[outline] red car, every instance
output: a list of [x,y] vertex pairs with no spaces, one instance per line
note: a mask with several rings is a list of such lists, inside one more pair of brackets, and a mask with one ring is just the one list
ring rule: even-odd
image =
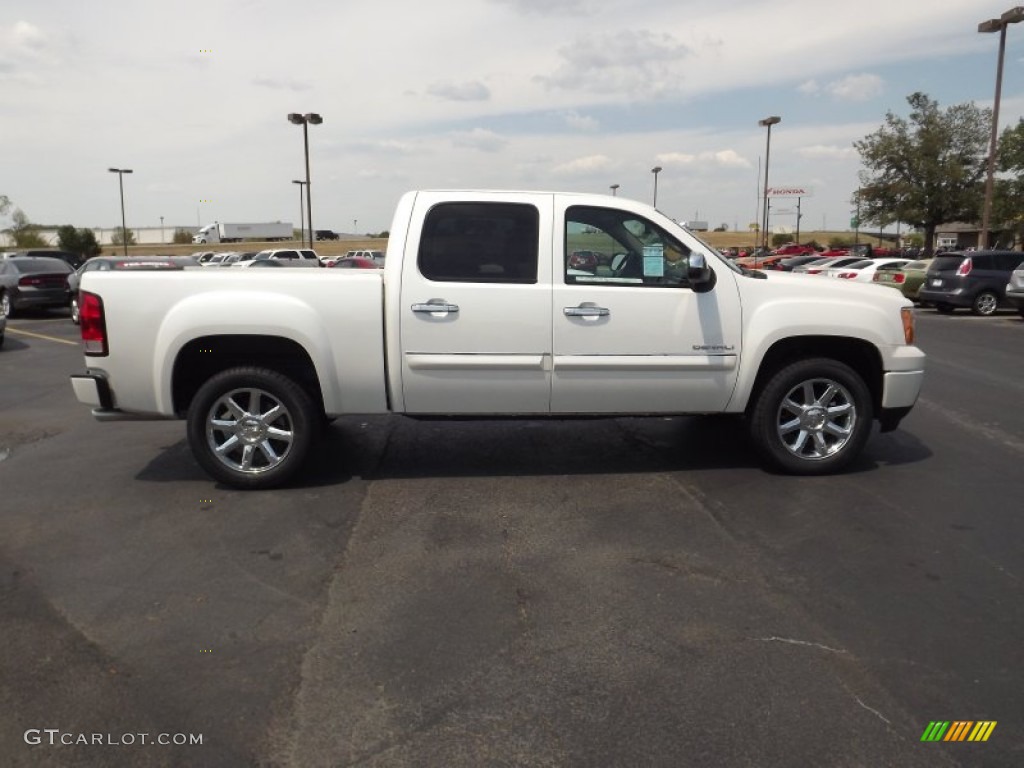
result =
[[381,269],[382,267],[372,259],[359,257],[340,258],[332,264],[329,262],[327,266],[334,268],[349,269]]
[[777,248],[773,253],[778,256],[791,256],[808,255],[816,253],[815,249],[810,246],[800,245],[796,243],[788,243]]

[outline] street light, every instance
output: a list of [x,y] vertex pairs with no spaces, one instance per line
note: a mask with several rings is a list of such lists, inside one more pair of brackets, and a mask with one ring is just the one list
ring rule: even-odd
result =
[[620,187],[620,185],[616,183],[616,184],[609,185],[613,195],[613,196],[617,196],[617,191]]
[[988,248],[988,233],[990,222],[994,182],[994,176],[1000,102],[1007,25],[1024,21],[1024,6],[1017,6],[1005,12],[997,19],[990,19],[979,24],[978,33],[990,33],[998,31],[1000,35],[995,94],[991,131],[981,231],[979,235],[979,249]]
[[303,247],[305,244],[305,217],[303,199],[303,188],[306,183],[305,181],[297,180],[293,180],[292,183],[299,185],[300,213],[300,227],[302,243]]
[[771,130],[771,126],[781,122],[781,117],[777,116],[770,116],[759,121],[758,126],[767,127],[767,136],[765,166],[765,173],[763,199],[762,251],[767,249],[767,232],[769,216],[768,183]]
[[303,126],[306,173],[306,210],[307,222],[310,240],[310,246],[312,249],[313,228],[311,210],[311,193],[308,136],[308,124],[312,124],[317,125],[323,123],[323,119],[318,113],[308,113],[304,115],[297,113],[288,113],[288,120],[294,124]]
[[128,169],[108,168],[108,171],[119,175],[120,198],[122,218],[122,237],[124,253],[126,259],[128,255],[127,248],[127,235],[124,203],[123,180],[123,175],[133,173],[133,169]]
[[654,167],[650,170],[654,176],[653,201],[653,207],[657,207],[657,187],[658,175],[663,169],[659,166]]

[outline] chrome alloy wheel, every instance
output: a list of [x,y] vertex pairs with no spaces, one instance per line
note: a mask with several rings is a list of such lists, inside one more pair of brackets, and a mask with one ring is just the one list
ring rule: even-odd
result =
[[800,459],[809,460],[825,459],[841,451],[853,435],[857,420],[857,414],[853,396],[845,387],[833,380],[822,378],[815,378],[803,382],[793,387],[782,400],[776,415],[777,434],[781,442],[789,452]]
[[206,437],[209,448],[221,463],[232,470],[248,474],[259,474],[275,468],[286,458],[295,437],[292,416],[282,402],[266,391],[255,388],[234,389],[217,399],[209,409],[206,421]]

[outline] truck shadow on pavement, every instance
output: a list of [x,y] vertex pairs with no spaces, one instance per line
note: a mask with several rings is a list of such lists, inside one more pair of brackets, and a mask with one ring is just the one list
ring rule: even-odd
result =
[[[748,441],[744,422],[736,416],[720,416],[544,420],[415,420],[397,416],[342,417],[323,431],[302,468],[287,486],[297,489],[339,485],[358,477],[365,480],[428,478],[573,475],[743,469],[761,470],[762,464]],[[933,455],[914,435],[903,430],[881,435],[875,430],[864,452],[845,473],[869,472],[882,466],[921,462]],[[195,481],[207,477],[191,456],[186,439],[168,446],[136,475],[137,479],[152,482]]]

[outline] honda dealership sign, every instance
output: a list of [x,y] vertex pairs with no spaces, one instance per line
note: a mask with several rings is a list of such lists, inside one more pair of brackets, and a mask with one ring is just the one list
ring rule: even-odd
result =
[[767,197],[808,197],[813,195],[813,191],[811,187],[801,186],[781,186],[777,187],[767,187]]

